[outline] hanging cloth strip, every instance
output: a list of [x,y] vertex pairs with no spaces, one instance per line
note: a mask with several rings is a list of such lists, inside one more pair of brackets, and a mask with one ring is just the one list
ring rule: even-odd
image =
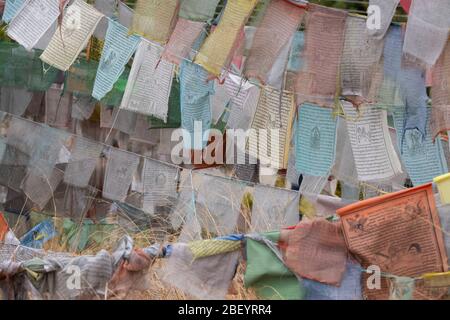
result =
[[432,106],[432,114],[431,123],[432,137],[434,138],[440,133],[444,133],[450,129],[450,41],[447,41],[446,47],[444,49],[434,68],[433,67],[432,80],[433,84],[431,88]]
[[130,32],[140,35],[149,40],[164,44],[168,41],[177,21],[179,8],[179,0],[166,0],[162,1],[158,0],[138,0],[135,6],[134,14]]
[[305,61],[307,68],[300,73],[297,82],[296,91],[298,95],[297,103],[306,102],[316,103],[322,106],[330,107],[334,105],[334,101],[339,73],[339,68],[341,60],[344,43],[345,27],[347,15],[346,11],[332,9],[316,5],[311,4],[308,18],[306,23],[305,44]]
[[283,47],[288,43],[300,24],[305,14],[305,10],[301,8],[291,4],[284,0],[272,0],[269,5],[260,24],[257,29],[245,66],[245,74],[247,78],[255,78],[259,80],[263,83],[266,83],[268,74]]
[[289,139],[291,134],[292,124],[292,120],[295,112],[294,99],[293,94],[270,89],[265,87],[261,93],[251,127],[252,130],[248,139],[248,151],[249,155],[260,160],[262,165],[270,165],[276,168],[287,168],[289,148]]
[[135,172],[139,163],[140,158],[138,155],[126,152],[112,147],[109,151],[108,160],[106,167],[105,180],[104,179],[103,197],[110,200],[125,201],[129,188],[131,184],[133,175]]
[[393,85],[399,89],[401,98],[406,108],[406,116],[402,132],[406,133],[406,131],[416,129],[421,133],[423,137],[428,134],[426,130],[427,124],[427,102],[428,98],[426,90],[425,75],[425,70],[416,65],[405,60],[402,55],[403,35],[401,27],[397,25],[392,25],[386,35],[384,51],[384,73],[386,80],[393,81]]
[[95,99],[100,100],[109,92],[112,90],[114,85],[124,71],[125,67],[137,48],[140,41],[140,37],[134,35],[128,36],[128,29],[113,20],[109,20],[109,24],[101,60],[98,68],[93,90],[92,95]]
[[181,9],[180,7],[179,17],[188,20],[205,22],[213,19],[216,11],[217,6],[221,0],[181,0]]
[[10,21],[14,18],[21,8],[25,2],[25,0],[6,0],[6,1],[2,17],[3,22],[10,23]]
[[196,41],[204,30],[206,23],[192,21],[180,18],[177,23],[173,32],[166,46],[162,55],[162,58],[172,63],[179,65],[182,59],[190,56],[193,52],[193,46]]
[[295,145],[296,155],[296,168],[299,173],[320,177],[328,177],[335,160],[336,131],[337,125],[336,119],[333,119],[332,110],[314,105],[310,104],[304,104],[299,107],[299,114],[296,126],[296,141]]
[[347,125],[348,135],[349,135],[359,181],[379,181],[385,179],[390,179],[401,172],[401,164],[393,146],[390,135],[387,122],[387,112],[373,105],[364,105],[359,109],[359,113],[350,102],[342,102],[345,114],[348,120],[346,121]]
[[210,73],[218,77],[222,74],[223,70],[228,68],[231,61],[234,49],[240,33],[254,8],[258,0],[228,0],[224,13],[218,25],[206,40],[202,46],[194,62],[202,66]]
[[10,23],[7,32],[8,36],[22,45],[25,49],[30,50],[35,47],[38,42],[57,20],[60,14],[60,0],[26,0],[20,10]]
[[65,183],[81,188],[87,187],[91,178],[103,149],[103,145],[83,138],[76,137],[70,160],[65,171],[64,180]]
[[60,26],[53,36],[49,44],[41,56],[42,61],[62,71],[67,71],[81,52],[86,46],[90,38],[94,32],[103,15],[90,5],[81,0],[75,0],[74,3],[67,8]]
[[428,0],[426,1],[413,1],[409,15],[406,30],[403,52],[412,59],[417,59],[422,63],[431,66],[435,64],[446,44],[449,36],[450,24],[448,17],[450,14],[450,2],[439,0]]
[[161,60],[161,55],[162,49],[151,43],[145,40],[142,40],[137,50],[124,95],[120,108],[146,115],[150,115],[167,122],[170,92],[174,73],[174,64]]
[[[210,96],[214,93],[213,89],[214,81],[208,81],[208,73],[200,66],[184,59],[181,64],[180,79],[181,114],[183,133],[183,138],[184,148],[188,150],[202,150],[207,144],[211,122]],[[196,123],[202,127],[198,131],[195,126]]]
[[383,40],[378,40],[369,36],[367,29],[365,20],[359,17],[349,16],[346,21],[345,40],[341,65],[341,85],[342,95],[347,96],[359,96],[371,101],[373,97],[369,97],[370,89],[374,78],[374,74],[383,52]]
[[[434,144],[433,141],[430,128],[427,128],[427,135],[423,138],[417,130],[409,130],[405,134],[403,127],[406,116],[405,108],[399,107],[393,110],[394,122],[397,133],[397,141],[400,151],[400,155],[411,180],[415,186],[430,182],[436,177],[448,172],[447,165],[443,150],[441,138],[436,140]],[[431,116],[431,108],[426,108],[427,114],[424,120],[429,126],[429,120]]]

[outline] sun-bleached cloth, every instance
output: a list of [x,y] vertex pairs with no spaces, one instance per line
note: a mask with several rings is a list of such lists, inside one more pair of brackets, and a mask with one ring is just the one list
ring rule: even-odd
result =
[[401,163],[396,153],[392,142],[387,123],[387,112],[373,105],[364,105],[357,110],[350,102],[343,101],[342,105],[345,113],[348,133],[349,136],[359,181],[369,181],[389,179],[401,173]]
[[289,3],[283,0],[272,0],[265,12],[261,22],[257,29],[245,66],[245,74],[247,78],[255,78],[259,80],[263,83],[266,83],[268,74],[271,68],[274,64],[283,47],[287,44],[300,24],[303,18],[305,13],[304,9]]
[[100,100],[109,92],[112,90],[114,85],[125,69],[125,65],[126,65],[137,48],[140,41],[140,36],[128,35],[128,29],[113,20],[109,20],[109,24],[104,46],[93,89],[92,95],[95,99]]
[[47,176],[51,175],[54,168],[59,158],[61,149],[69,134],[65,132],[45,126],[41,126],[34,132],[33,139],[33,144],[30,155],[30,161],[28,167],[30,171],[33,171],[39,174]]
[[328,177],[335,160],[336,133],[337,121],[333,118],[332,109],[320,107],[312,104],[302,104],[299,109],[296,132],[295,150],[296,154],[296,168],[299,173],[320,177]]
[[196,211],[196,217],[200,226],[208,232],[220,236],[226,235],[235,232],[241,208],[241,203],[246,185],[244,183],[217,176],[198,176],[199,181]]
[[[380,14],[379,19],[380,25],[378,29],[376,25],[371,24],[371,28],[368,29],[369,34],[373,37],[377,39],[382,39],[385,35],[390,25],[395,12],[400,0],[369,0],[369,6],[376,6],[380,9],[378,14]],[[371,20],[375,18],[376,22],[378,17],[369,16],[368,19]]]
[[[394,86],[398,88],[401,101],[406,107],[406,112],[403,133],[409,130],[418,129],[423,136],[426,136],[427,118],[427,102],[428,98],[426,89],[425,74],[425,70],[416,64],[411,63],[405,60],[402,55],[403,37],[401,26],[395,25],[391,25],[385,39],[384,54],[384,71],[385,81],[392,81]],[[391,92],[390,96],[394,95]]]
[[181,290],[186,294],[190,295],[199,299],[224,300],[232,280],[235,274],[240,255],[240,251],[221,254],[203,258],[195,259],[187,244],[183,243],[175,243],[172,248],[172,252],[166,263],[161,269],[160,274],[162,277],[163,281]]
[[21,187],[26,196],[41,210],[43,209],[53,196],[55,191],[57,187],[63,179],[64,172],[56,168],[55,168],[50,176],[39,174],[34,170],[28,172],[22,183]]
[[[116,9],[117,4],[117,0],[95,0],[94,7],[101,13],[105,16],[110,18],[114,17]],[[94,33],[94,36],[99,39],[104,40],[107,31],[108,25],[108,20],[105,18],[103,18],[98,25]]]
[[224,84],[215,83],[215,94],[212,96],[211,101],[213,116],[213,120],[217,121],[225,110],[229,110],[229,116],[226,122],[227,124],[227,128],[234,129],[240,129],[245,130],[249,129],[253,119],[259,99],[261,90],[256,86],[236,75],[228,74],[225,80]]
[[370,99],[369,94],[376,67],[381,58],[383,51],[383,41],[374,38],[370,36],[366,27],[366,22],[363,18],[350,16],[346,21],[345,39],[342,59],[341,64],[341,80],[342,86],[341,90],[343,95],[355,95]]
[[134,10],[127,6],[124,2],[120,1],[119,0],[118,9],[118,20],[121,24],[127,28],[131,28],[134,12]]
[[64,182],[70,185],[82,188],[87,187],[91,178],[103,149],[103,145],[94,141],[93,141],[79,137],[76,137],[73,149],[71,152],[71,156],[64,175]]
[[26,0],[26,1],[9,24],[7,32],[8,36],[16,41],[28,50],[33,49],[46,32],[46,31],[50,29],[57,19],[60,14],[59,6],[61,1],[57,0]]
[[163,1],[153,0],[138,0],[135,6],[134,14],[130,32],[135,33],[144,37],[149,40],[163,44],[167,43],[175,25],[178,17],[179,5],[179,0],[167,0]]
[[22,116],[25,112],[33,98],[33,93],[25,89],[10,87],[0,87],[0,110],[19,116]]
[[[359,199],[359,187],[358,176],[356,168],[355,161],[353,153],[347,128],[347,121],[342,117],[338,117],[337,130],[336,152],[335,163],[332,172],[333,176],[346,186],[350,188],[358,189],[357,193]],[[349,189],[343,188],[347,191]]]
[[292,230],[288,233],[287,248],[285,254],[285,262],[289,269],[296,273],[298,276],[323,283],[336,286],[340,285],[345,273],[348,254],[346,243],[341,228],[340,223],[332,223],[323,218],[319,218],[311,221],[301,222]]
[[450,129],[450,41],[448,41],[442,53],[433,69],[432,78],[431,94],[432,102],[432,115],[431,122],[432,138],[436,137],[440,133],[444,133]]
[[448,172],[448,168],[442,146],[442,141],[438,138],[434,143],[431,135],[431,131],[429,127],[429,120],[431,116],[431,108],[427,108],[427,115],[424,122],[427,123],[426,136],[424,137],[416,130],[408,130],[405,134],[403,127],[405,121],[406,113],[405,108],[396,108],[393,113],[394,117],[394,122],[397,135],[397,141],[400,151],[401,158],[404,165],[414,186],[417,186],[426,183],[431,182],[433,178],[444,174]]
[[251,131],[248,142],[249,155],[260,160],[262,165],[270,165],[277,168],[287,168],[289,148],[289,141],[291,134],[293,116],[295,112],[294,95],[286,92],[282,92],[268,88],[262,90],[251,127]]
[[90,38],[94,32],[103,15],[92,6],[81,0],[75,0],[74,3],[67,8],[63,18],[61,26],[58,28],[49,44],[40,57],[42,61],[62,71],[67,71],[81,52],[86,46]]
[[329,107],[333,105],[336,89],[338,84],[339,68],[344,44],[345,26],[347,15],[346,11],[337,10],[310,4],[309,16],[306,24],[305,43],[305,49],[304,53],[305,57],[306,68],[300,72],[296,85],[296,91],[298,95],[297,103],[306,101]]
[[144,161],[142,177],[143,183],[143,210],[150,213],[156,212],[156,207],[160,206],[163,207],[168,207],[174,202],[177,197],[178,174],[179,172],[178,168],[153,160],[146,158]]
[[45,123],[53,127],[62,128],[69,128],[71,123],[71,111],[73,99],[72,93],[68,92],[64,92],[62,88],[58,85],[54,83],[45,93]]
[[94,111],[96,105],[96,101],[89,96],[88,97],[84,96],[74,96],[73,99],[72,109],[71,113],[71,117],[78,120],[88,120],[92,115]]
[[289,58],[290,51],[293,39],[292,35],[281,49],[267,76],[266,84],[280,91],[284,89],[285,77],[285,73]]
[[19,11],[24,3],[25,3],[25,0],[6,0],[2,17],[2,21],[8,23],[12,20]]
[[232,58],[233,50],[235,46],[243,27],[258,1],[256,0],[228,0],[222,17],[218,25],[206,40],[202,46],[194,62],[202,66],[210,73],[218,77],[222,73],[223,69],[227,69]]
[[125,200],[135,172],[139,163],[140,157],[136,154],[123,151],[119,149],[111,148],[107,157],[108,159],[106,167],[105,177],[103,191],[103,197],[111,200],[115,200],[123,202]]
[[182,59],[187,58],[193,51],[193,46],[196,41],[204,30],[205,26],[205,23],[193,21],[188,20],[180,18],[177,23],[173,32],[162,54],[162,58],[172,63],[179,65]]
[[118,130],[127,134],[134,134],[137,121],[137,113],[122,109],[118,108],[111,108],[104,105],[101,106],[100,121],[100,128],[113,128]]
[[418,60],[430,66],[434,65],[441,54],[447,42],[449,34],[450,24],[448,17],[450,14],[450,2],[439,0],[430,0],[426,1],[413,1],[408,17],[403,52],[409,56]]
[[213,19],[216,10],[217,4],[218,6],[220,0],[181,0],[181,5],[179,15],[179,17],[185,19],[195,21],[200,21],[205,22],[209,20]]
[[[208,140],[209,132],[211,125],[211,118],[210,95],[214,93],[213,85],[214,81],[208,81],[208,73],[202,67],[184,59],[181,63],[180,80],[181,115],[183,132],[183,143],[185,149],[202,150],[206,145]],[[195,121],[201,126],[200,130],[195,130]],[[199,136],[198,141],[196,141],[196,135]]]
[[307,294],[306,299],[309,300],[363,300],[361,282],[362,267],[358,264],[349,260],[347,263],[346,270],[340,286],[338,287],[333,286],[306,279],[302,279],[302,283],[306,290]]
[[145,40],[142,40],[136,52],[127,85],[120,108],[146,115],[150,115],[167,122],[167,118],[169,103],[169,98],[171,90],[174,71],[174,65],[168,61],[161,60],[161,48]]
[[286,227],[296,225],[299,221],[299,207],[300,193],[295,191],[274,188],[257,184],[253,192],[253,200],[251,224],[251,230],[255,232],[265,232],[278,230],[282,227]]

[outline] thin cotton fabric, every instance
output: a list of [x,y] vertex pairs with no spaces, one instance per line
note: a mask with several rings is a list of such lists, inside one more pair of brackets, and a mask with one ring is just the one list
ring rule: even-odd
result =
[[426,136],[427,102],[428,98],[426,90],[425,73],[424,69],[403,59],[402,51],[403,41],[403,36],[401,27],[397,25],[392,25],[389,30],[385,38],[384,57],[384,74],[386,79],[394,82],[394,85],[397,86],[400,92],[400,99],[406,107],[406,116],[404,126],[404,132],[415,129],[419,130],[422,135]]
[[48,176],[40,174],[34,171],[29,171],[23,181],[21,187],[26,196],[41,210],[43,209],[53,196],[55,191],[57,187],[63,179],[64,172],[54,167],[52,174]]
[[[105,16],[111,18],[114,16],[116,7],[117,5],[117,0],[95,0],[94,7]],[[104,40],[107,30],[108,26],[108,22],[106,18],[100,20],[100,22],[97,27],[94,34],[95,37],[101,40]]]
[[450,4],[448,1],[436,0],[429,0],[427,1],[413,1],[408,17],[408,21],[406,29],[405,40],[403,48],[403,52],[412,57],[417,59],[421,62],[430,66],[434,65],[441,54],[448,40],[450,25],[448,18],[450,14]]
[[393,146],[387,123],[387,112],[375,106],[371,105],[367,105],[360,107],[359,114],[352,104],[347,102],[342,103],[347,121],[346,121],[354,158],[359,181],[377,181],[385,179],[389,179],[401,173],[401,164]]
[[194,63],[201,65],[210,73],[218,77],[222,73],[223,69],[228,69],[236,44],[243,27],[258,1],[256,0],[228,0],[222,17],[218,25],[206,40],[195,59]]
[[177,197],[178,172],[178,168],[171,166],[149,159],[144,159],[143,176],[143,184],[144,188],[143,201],[143,210],[149,212],[154,213],[157,206],[161,206],[166,207],[170,206]]
[[305,42],[305,61],[307,68],[301,72],[297,80],[297,86],[296,91],[299,96],[297,102],[302,102],[306,101],[330,107],[333,105],[338,79],[339,71],[344,43],[345,27],[347,15],[346,11],[337,10],[310,4],[309,15],[306,25]]
[[205,22],[213,19],[216,10],[217,4],[218,6],[220,0],[181,0],[181,5],[179,15],[179,17],[185,19],[195,21],[200,21]]
[[127,196],[128,190],[131,184],[133,176],[139,163],[139,156],[135,154],[126,152],[112,147],[109,152],[105,176],[103,192],[103,197],[111,200],[115,200],[123,202]]
[[299,107],[299,111],[296,132],[296,165],[297,171],[303,174],[320,177],[327,177],[334,163],[335,158],[336,132],[337,123],[333,116],[331,109],[325,108],[310,104],[304,104]]
[[[306,295],[306,291],[294,273],[290,271],[273,251],[264,243],[248,238],[246,240],[246,267],[244,277],[244,283],[245,287],[254,289],[257,296],[262,299],[275,300],[299,300],[304,299]],[[280,232],[269,232],[262,235],[277,245],[280,237]]]
[[128,35],[128,29],[113,20],[109,20],[109,24],[101,60],[98,69],[92,94],[95,99],[100,100],[109,92],[112,90],[114,85],[124,71],[126,65],[137,48],[140,41],[140,37],[133,35]]
[[431,128],[433,139],[440,133],[444,133],[450,129],[450,52],[450,41],[448,41],[442,53],[433,69],[432,78],[431,96],[432,98],[432,109]]
[[130,27],[130,32],[138,34],[149,40],[163,44],[167,43],[168,40],[172,31],[175,26],[178,17],[179,5],[179,0],[167,0],[163,1],[153,0],[138,0],[136,4],[131,29]]
[[34,48],[47,31],[49,29],[50,29],[57,19],[60,13],[59,6],[61,1],[57,0],[26,0],[26,1],[9,24],[7,32],[8,36],[16,41],[28,50]]
[[348,254],[346,243],[341,229],[340,224],[330,222],[324,219],[320,218],[298,224],[295,229],[291,230],[288,236],[288,245],[286,251],[286,255],[285,262],[288,267],[299,276],[326,284],[340,286],[345,273]]
[[[448,172],[447,164],[443,150],[441,139],[437,139],[434,143],[431,135],[431,131],[428,124],[426,137],[422,137],[420,132],[416,130],[410,130],[406,133],[404,133],[403,125],[406,117],[406,113],[404,108],[396,108],[394,112],[394,122],[397,134],[397,141],[400,151],[402,160],[414,186],[416,186],[433,181],[434,177],[442,175]],[[429,120],[431,116],[431,110],[427,107],[427,116],[424,121],[429,124]]]
[[171,90],[174,71],[174,65],[168,61],[161,60],[161,55],[162,49],[149,42],[143,40],[139,45],[134,60],[122,102],[121,108],[146,115],[150,115],[167,122],[169,102],[169,98]]
[[197,205],[196,213],[200,226],[211,234],[221,236],[230,234],[236,231],[236,227],[241,209],[241,203],[246,185],[244,183],[230,180],[226,178],[210,176],[206,176],[201,177],[200,184],[198,188]]
[[249,155],[259,159],[263,165],[269,165],[279,168],[287,168],[289,145],[289,138],[291,134],[293,113],[295,112],[293,94],[287,93],[265,88],[261,93],[251,127],[252,128],[248,142]]
[[240,252],[232,252],[203,258],[195,259],[187,244],[183,243],[177,243],[172,246],[172,252],[167,261],[167,265],[162,268],[163,281],[182,290],[185,293],[199,299],[224,300],[231,282],[234,276],[240,254]]
[[62,23],[53,36],[49,44],[41,56],[42,61],[62,71],[67,71],[81,52],[86,46],[90,38],[93,34],[103,15],[92,6],[81,0],[75,0],[74,3],[67,8],[63,18]]
[[70,160],[65,171],[64,178],[64,182],[73,186],[83,188],[87,187],[99,159],[100,154],[103,150],[103,146],[102,144],[79,137],[76,137],[74,145],[71,155]]
[[383,51],[383,41],[374,38],[370,36],[364,19],[357,17],[348,17],[346,21],[345,39],[341,64],[341,68],[342,94],[351,96],[355,95],[370,99],[369,94],[376,67],[381,58]]
[[338,287],[333,286],[306,279],[301,280],[307,292],[306,299],[309,300],[363,300],[361,284],[361,279],[362,267],[358,264],[348,260],[345,273],[340,286]]
[[179,65],[182,59],[187,58],[193,51],[193,46],[196,41],[204,30],[206,24],[201,22],[192,21],[185,19],[180,18],[177,23],[173,32],[163,52],[162,58],[169,62]]
[[[223,111],[228,109],[229,113],[229,116],[226,122],[227,129],[228,128],[237,130],[238,129],[246,130],[250,128],[259,100],[261,91],[257,86],[253,85],[237,76],[229,74],[226,78],[224,85],[216,85],[215,94],[212,98],[213,116],[215,120],[219,118]],[[214,113],[220,114],[218,118]]]
[[[208,81],[208,73],[200,66],[186,60],[181,62],[180,81],[181,114],[183,133],[183,141],[185,149],[201,150],[205,147],[208,140],[208,133],[211,126],[211,115],[210,96],[213,92],[214,81]],[[201,125],[200,131],[195,129],[195,122]],[[201,139],[196,139],[196,134]]]
[[282,189],[278,189],[261,185],[257,185],[254,189],[253,196],[252,216],[251,223],[251,229],[256,232],[267,232],[279,229],[281,227],[286,227],[296,225],[299,221],[299,207],[300,193],[294,191],[290,191]]
[[19,11],[21,7],[25,2],[25,0],[6,0],[2,17],[2,20],[7,23],[9,23],[15,16]]
[[305,13],[304,9],[289,3],[283,0],[272,0],[268,6],[260,24],[257,29],[249,55],[245,65],[245,74],[247,78],[255,78],[266,84],[270,69],[274,64],[282,49],[289,41],[300,24],[303,18]]

